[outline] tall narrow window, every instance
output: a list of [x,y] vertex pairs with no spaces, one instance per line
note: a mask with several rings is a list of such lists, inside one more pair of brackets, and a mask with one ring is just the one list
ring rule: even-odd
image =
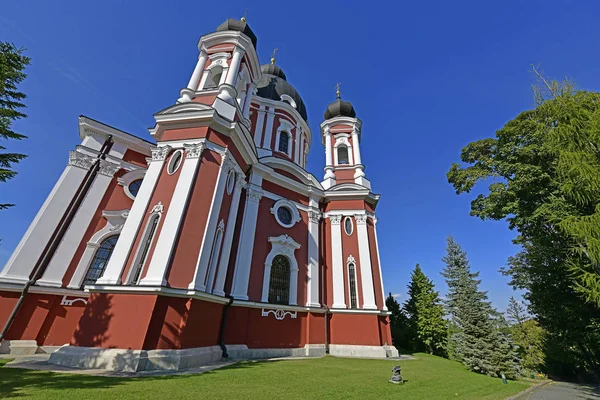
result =
[[276,255],[273,260],[270,273],[269,288],[268,302],[275,304],[289,304],[290,280],[290,275],[291,269],[289,260],[284,255]]
[[348,148],[345,146],[341,146],[337,148],[338,156],[338,165],[345,165],[349,164],[348,152]]
[[155,234],[159,219],[159,215],[152,215],[144,236],[135,265],[134,266],[134,272],[129,282],[131,284],[136,284],[138,283],[150,249]]
[[115,235],[103,240],[96,252],[83,282],[82,286],[95,284],[97,280],[103,273],[109,260],[118,239],[118,235]]
[[357,298],[356,275],[356,267],[354,263],[349,263],[348,266],[349,285],[350,295],[350,309],[357,309]]
[[[208,272],[206,276],[204,284],[205,286],[205,291],[208,293],[212,293],[212,288],[216,272],[217,264],[219,258],[222,240],[223,234],[223,229],[221,225],[217,231],[211,251],[211,257]],[[220,222],[223,224],[223,221]]]
[[288,154],[289,148],[289,135],[286,131],[281,131],[279,136],[278,151]]

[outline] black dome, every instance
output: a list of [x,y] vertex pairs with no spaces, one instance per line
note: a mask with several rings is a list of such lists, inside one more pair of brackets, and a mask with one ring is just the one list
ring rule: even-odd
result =
[[324,115],[325,120],[341,116],[354,118],[356,117],[356,113],[351,103],[342,100],[338,98],[337,100],[329,104],[326,111]]
[[291,97],[296,102],[296,109],[302,118],[307,122],[307,113],[305,105],[301,97],[294,87],[286,81],[286,77],[283,71],[277,66],[273,64],[266,64],[261,66],[261,71],[263,74],[263,79],[258,88],[257,95],[264,98],[281,101],[281,96],[285,94]]
[[249,26],[246,21],[238,20],[230,18],[217,27],[216,31],[226,31],[230,30],[242,32],[244,34],[250,39],[255,49],[257,45],[257,38],[256,36]]

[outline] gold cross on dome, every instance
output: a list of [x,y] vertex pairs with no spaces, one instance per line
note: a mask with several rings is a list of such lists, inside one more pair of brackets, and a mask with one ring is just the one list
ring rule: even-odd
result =
[[340,99],[341,98],[341,94],[340,90],[341,82],[337,82],[336,85],[336,93],[337,99]]
[[247,7],[244,13],[242,18],[241,19],[242,22],[246,22],[246,18],[248,10],[248,9]]
[[271,60],[271,64],[275,64],[276,59],[275,57],[276,53],[278,50],[278,48],[275,48],[272,54]]

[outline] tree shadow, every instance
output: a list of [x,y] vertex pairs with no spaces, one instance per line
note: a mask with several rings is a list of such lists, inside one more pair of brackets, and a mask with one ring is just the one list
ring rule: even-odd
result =
[[110,337],[107,333],[109,328],[110,321],[114,315],[110,312],[113,295],[107,294],[92,294],[89,299],[85,309],[79,321],[71,342],[72,345],[90,347],[98,347],[104,344]]

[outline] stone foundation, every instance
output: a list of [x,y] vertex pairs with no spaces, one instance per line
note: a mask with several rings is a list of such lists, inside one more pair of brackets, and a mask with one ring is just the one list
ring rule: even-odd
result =
[[36,340],[3,340],[0,344],[0,354],[7,354],[19,356],[26,355],[31,355],[35,354],[38,350],[38,346]]

